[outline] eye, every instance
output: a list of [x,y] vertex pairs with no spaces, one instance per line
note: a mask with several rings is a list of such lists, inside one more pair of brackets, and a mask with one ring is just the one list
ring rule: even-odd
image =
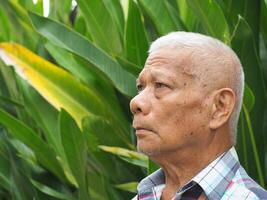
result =
[[140,84],[137,84],[136,88],[137,86],[137,91],[140,92],[144,89],[144,86]]
[[155,88],[164,88],[169,86],[165,84],[160,82],[156,82],[155,84]]

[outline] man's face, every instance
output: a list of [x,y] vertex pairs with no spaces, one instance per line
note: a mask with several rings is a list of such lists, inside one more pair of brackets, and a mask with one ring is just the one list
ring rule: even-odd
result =
[[205,85],[201,84],[196,72],[192,68],[189,58],[189,53],[167,49],[161,49],[152,53],[148,58],[144,67],[137,80],[138,95],[133,98],[130,103],[130,107],[134,117],[133,122],[133,126],[136,130],[137,142],[137,146],[140,151],[148,155],[154,156],[176,151],[180,149],[189,148],[197,145],[207,137],[209,122],[209,98],[206,92]]

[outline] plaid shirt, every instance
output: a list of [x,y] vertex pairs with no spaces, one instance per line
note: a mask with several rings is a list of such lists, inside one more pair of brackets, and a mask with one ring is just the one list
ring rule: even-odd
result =
[[[203,191],[209,200],[252,200],[262,200],[267,199],[267,192],[253,180],[249,177],[243,168],[239,163],[237,154],[233,146],[229,151],[225,152],[211,163],[194,177],[183,187],[177,192],[175,197],[171,200],[184,200],[189,199],[191,200],[198,199],[198,194],[196,198],[192,195],[196,193],[201,194]],[[165,186],[165,180],[163,171],[160,168],[159,170],[150,175],[144,179],[140,182],[137,188],[139,194],[133,199],[146,200],[160,200],[162,191]]]

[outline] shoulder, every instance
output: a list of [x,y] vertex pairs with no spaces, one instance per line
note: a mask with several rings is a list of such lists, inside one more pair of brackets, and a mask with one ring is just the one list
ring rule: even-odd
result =
[[250,177],[247,174],[243,168],[241,167],[236,173],[235,177],[232,180],[229,184],[228,183],[227,189],[224,194],[222,200],[229,199],[239,199],[254,200],[267,199],[267,191],[264,189]]

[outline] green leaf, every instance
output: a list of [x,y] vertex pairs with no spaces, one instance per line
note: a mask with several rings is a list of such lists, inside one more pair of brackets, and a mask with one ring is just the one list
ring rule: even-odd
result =
[[[77,185],[77,183],[71,172],[69,168],[61,141],[61,138],[58,127],[58,121],[57,117],[58,113],[56,109],[55,109],[50,105],[32,88],[23,80],[19,79],[18,81],[21,91],[23,94],[25,102],[25,107],[28,113],[32,116],[34,116],[34,120],[39,127],[43,130],[43,133],[47,141],[54,149],[57,155],[57,159],[61,166],[63,170],[66,177],[72,185]],[[38,101],[38,104],[34,103]]]
[[[68,25],[69,23],[70,25],[70,16],[71,10],[72,0],[63,0],[59,1],[55,0],[50,0],[49,18],[51,18],[61,22],[63,22]],[[41,2],[43,5],[43,2],[41,1],[38,1],[38,3]],[[37,13],[40,15],[43,13]]]
[[[60,136],[57,129],[57,110],[56,110],[50,105],[26,82],[20,79],[18,81],[18,85],[20,89],[20,90],[23,94],[25,106],[25,108],[30,115],[35,117],[33,119],[39,127],[41,127],[44,132],[46,140],[57,150],[57,153],[61,153],[60,152],[58,148],[60,148],[60,141],[59,143]],[[38,104],[35,103],[38,102]]]
[[90,40],[92,40],[90,34],[87,30],[87,28],[85,20],[81,13],[78,12],[75,19],[74,27],[73,27],[75,31],[86,37]]
[[194,30],[194,29],[196,22],[196,18],[193,12],[192,13],[192,9],[189,8],[186,2],[188,0],[176,0],[178,7],[179,11],[179,15],[184,24],[187,28],[186,29],[193,32]]
[[86,180],[86,157],[87,149],[86,145],[85,134],[82,133],[75,122],[71,117],[65,110],[61,110],[60,115],[60,129],[62,140],[62,142],[67,159],[68,163],[73,174],[78,184],[79,190],[79,199],[84,200],[88,199],[88,196]]
[[160,168],[159,165],[158,165],[154,162],[151,160],[149,160],[148,165],[147,175],[150,175],[151,174]]
[[[239,15],[239,19],[232,37],[232,47],[239,57],[243,66],[244,71],[246,76],[245,78],[247,83],[252,91],[255,97],[255,104],[252,115],[254,115],[256,120],[258,117],[255,116],[262,116],[263,112],[263,108],[265,103],[264,99],[265,97],[265,90],[264,85],[263,74],[260,68],[259,59],[255,48],[253,36],[252,32],[249,26],[245,20]],[[260,123],[257,125],[254,127],[261,127]],[[258,119],[257,122],[261,123]]]
[[6,190],[10,190],[11,186],[10,169],[10,161],[6,158],[0,154],[0,183],[1,187],[5,188]]
[[12,173],[11,180],[11,193],[14,199],[19,200],[23,200],[34,199],[35,193],[34,189],[31,185],[28,179],[28,177],[25,170],[23,166],[19,161],[14,155],[12,155],[10,160]]
[[245,84],[244,93],[244,97],[243,102],[245,105],[249,113],[253,108],[255,103],[255,97],[252,91],[247,84]]
[[[265,152],[265,143],[263,139],[264,137],[263,123],[264,109],[266,102],[265,90],[263,78],[263,74],[260,67],[259,60],[254,41],[253,33],[248,24],[240,15],[232,38],[232,47],[239,57],[241,61],[245,74],[245,78],[246,82],[249,86],[253,93],[255,97],[255,101],[253,109],[249,112],[249,116],[251,120],[251,125],[253,130],[256,134],[255,139],[257,146],[258,153],[262,156]],[[247,161],[249,164],[247,170],[253,175],[255,179],[259,180],[261,179],[259,171],[257,168],[257,163],[255,163],[253,146],[251,146],[250,136],[249,135],[245,137],[246,141],[246,146],[244,147],[249,155],[247,157]],[[264,166],[264,157],[259,157],[260,165]],[[246,134],[252,134],[248,127],[244,126]],[[248,117],[244,115],[244,120],[246,120]],[[248,113],[248,108],[246,108],[246,109]],[[248,122],[245,121],[246,125]]]
[[[238,21],[239,15],[242,16],[249,25],[253,34],[254,39],[257,52],[258,52],[259,36],[259,28],[260,22],[259,24],[260,18],[261,8],[261,4],[264,0],[255,1],[253,0],[240,0],[238,1],[226,0],[222,2],[226,3],[225,4],[224,10],[227,15],[229,24],[234,28]],[[221,2],[223,1],[219,1],[217,2]]]
[[[100,173],[106,178],[114,183],[122,180],[126,181],[129,179],[134,179],[139,173],[135,171],[140,169],[135,166],[131,165],[120,159],[121,157],[114,156],[102,151],[98,147],[98,145],[117,146],[128,148],[135,148],[129,142],[129,140],[125,142],[124,141],[120,134],[118,134],[117,129],[112,127],[107,121],[102,118],[98,117],[86,117],[83,121],[83,132],[87,138],[88,150],[90,153],[90,157],[89,162],[94,168],[94,169]],[[109,175],[112,174],[112,176]]]
[[267,47],[267,0],[261,0],[261,11],[260,26],[261,33],[265,42],[266,49]]
[[7,97],[3,96],[0,95],[0,102],[4,103],[9,104],[20,107],[24,107],[25,106],[20,103]]
[[140,67],[133,63],[128,61],[129,60],[125,60],[125,59],[120,57],[116,57],[117,62],[127,71],[132,74],[137,78],[139,74],[141,71]]
[[120,157],[124,160],[135,165],[143,167],[147,167],[148,161],[148,157],[140,153],[126,149],[118,147],[113,147],[109,146],[99,145],[98,147],[104,151],[111,153]]
[[[107,52],[111,54],[115,54],[116,55],[121,53],[122,49],[122,45],[120,32],[122,31],[122,27],[118,25],[121,23],[118,19],[113,17],[115,12],[111,9],[115,9],[113,5],[115,3],[119,5],[119,1],[118,0],[110,2],[105,0],[97,1],[77,0],[79,7],[83,13],[88,26],[87,27],[89,31],[94,43],[101,48]],[[107,29],[108,31],[108,36],[107,33]]]
[[121,156],[118,157],[125,161],[134,165],[137,166],[145,168],[148,168],[148,164],[147,163],[149,162],[137,159],[129,158]]
[[32,165],[36,165],[37,164],[36,162],[37,160],[35,156],[33,151],[23,143],[18,140],[14,139],[11,139],[9,142],[11,143],[13,147],[17,150],[18,154],[18,156],[22,158]]
[[132,193],[136,193],[137,192],[136,190],[138,183],[139,182],[128,182],[130,183],[119,184],[115,185],[116,188],[127,191]]
[[35,50],[36,46],[37,44],[38,46],[39,35],[35,32],[33,28],[25,7],[18,2],[14,1],[2,1],[1,4],[3,4],[5,10],[8,15],[9,21],[12,29],[13,35],[11,42],[12,41],[18,41],[29,48]]
[[129,0],[128,13],[126,28],[125,35],[125,39],[126,59],[135,64],[141,69],[142,69],[145,62],[147,56],[148,46],[148,42],[146,36],[144,25],[141,18],[141,14],[137,5],[133,0]]
[[87,199],[100,200],[106,199],[110,200],[113,200],[122,199],[121,195],[117,192],[107,177],[104,177],[102,171],[89,169],[87,174],[89,193],[89,198]]
[[4,189],[9,190],[11,186],[11,182],[7,176],[0,171],[0,183],[1,187],[6,188]]
[[95,91],[93,92],[101,96],[101,101],[105,101],[106,106],[110,105],[112,109],[116,109],[118,118],[121,117],[120,115],[118,102],[116,97],[114,94],[114,90],[109,80],[105,75],[104,77],[102,73],[91,64],[78,56],[75,55],[71,53],[66,50],[52,44],[53,43],[49,43],[45,45],[49,52],[54,58],[57,62],[59,64],[70,72],[77,78],[90,87],[90,88]]
[[255,135],[253,130],[252,125],[248,111],[244,103],[242,108],[243,108],[245,119],[246,120],[249,133],[250,140],[252,147],[253,152],[253,156],[255,160],[256,167],[259,178],[260,183],[264,188],[265,183],[264,181],[264,177],[262,167],[260,163],[259,152],[256,144]]
[[86,117],[83,119],[82,126],[83,131],[86,133],[88,140],[89,144],[88,147],[93,151],[99,150],[98,149],[98,145],[102,144],[113,146],[118,145],[120,146],[124,146],[128,147],[129,145],[129,139],[124,137],[126,135],[122,135],[116,127],[114,130],[114,127],[108,121],[101,117],[94,116],[92,117]]
[[36,156],[38,160],[44,167],[48,169],[52,172],[63,181],[65,182],[65,180],[62,169],[60,167],[56,159],[56,157],[55,153],[52,148],[45,143],[39,136],[21,122],[16,119],[4,111],[0,109],[0,123],[4,125],[6,127],[10,129],[10,134],[11,134],[16,138],[32,149]]
[[10,99],[18,103],[20,102],[19,96],[19,92],[16,83],[16,79],[15,74],[12,68],[7,68],[6,66],[0,58],[0,69],[2,77],[6,84],[8,93],[10,95]]
[[5,12],[0,6],[0,24],[1,24],[0,28],[0,32],[2,36],[5,41],[9,41],[12,37],[11,27],[10,26],[9,21],[6,15],[5,16]]
[[125,22],[124,15],[122,7],[121,2],[120,0],[103,0],[103,2],[108,10],[108,11],[112,17],[112,19],[116,25],[118,29],[121,36],[121,38],[124,34],[124,28]]
[[229,28],[227,22],[221,9],[217,3],[215,2],[217,1],[209,0],[200,0],[202,1],[196,0],[187,0],[188,6],[193,10],[196,17],[200,21],[206,32],[208,34],[214,37],[219,39],[224,42],[228,44],[230,44],[230,39]]
[[82,65],[79,64],[75,59],[74,55],[66,50],[59,47],[49,42],[45,46],[48,51],[57,62],[60,66],[64,67],[65,69],[69,71],[76,77],[88,85],[94,85],[94,83],[96,80],[96,79],[90,72],[87,68],[86,66]]
[[154,24],[157,30],[160,35],[164,35],[168,33],[173,31],[184,30],[184,26],[182,25],[178,15],[175,15],[171,6],[168,1],[156,0],[152,1],[154,2],[152,4],[150,0],[141,0],[137,1],[139,2]]
[[41,34],[45,37],[51,42],[56,45],[80,56],[91,63],[107,75],[112,81],[115,87],[116,87],[123,93],[129,96],[133,96],[136,94],[135,83],[135,77],[129,73],[122,69],[122,68],[118,63],[105,53],[96,47],[91,43],[84,37],[61,24],[46,18],[30,13],[30,16],[35,27],[38,31]]
[[32,179],[30,179],[31,183],[40,191],[43,192],[43,193],[56,198],[58,199],[67,200],[74,200],[74,198],[70,196],[63,193],[61,193],[43,184]]

